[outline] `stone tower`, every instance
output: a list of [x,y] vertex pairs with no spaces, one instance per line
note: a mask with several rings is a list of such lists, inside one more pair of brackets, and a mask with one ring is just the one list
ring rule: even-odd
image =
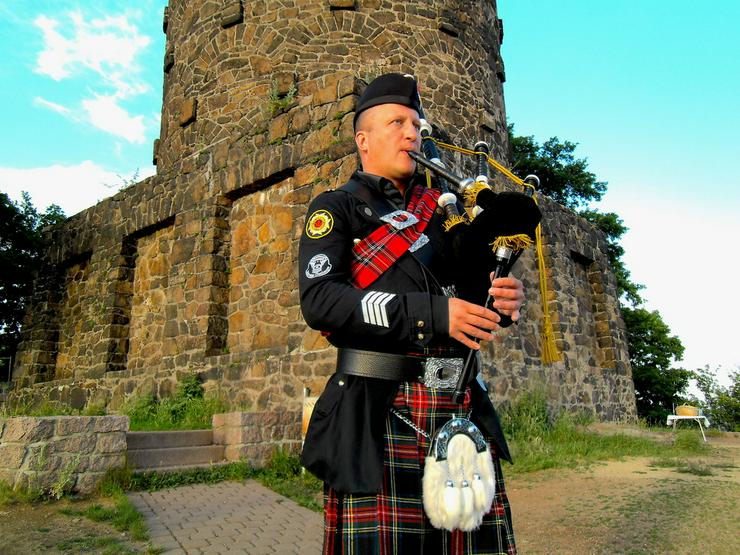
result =
[[[333,368],[335,353],[301,318],[297,292],[297,247],[308,202],[321,191],[341,185],[356,167],[352,127],[356,98],[366,81],[389,70],[415,74],[420,80],[427,117],[456,143],[468,147],[481,138],[491,143],[495,157],[505,162],[506,124],[502,87],[505,76],[499,48],[504,34],[494,0],[393,0],[171,0],[165,11],[164,89],[160,137],[153,148],[157,174],[73,217],[52,231],[44,269],[38,280],[14,374],[13,398],[30,401],[51,397],[77,407],[93,402],[117,408],[127,394],[171,393],[178,373],[195,370],[205,379],[207,389],[235,403],[266,411],[297,410],[304,386],[318,393]],[[540,361],[542,316],[534,255],[527,252],[515,271],[526,283],[529,301],[524,320],[487,349],[486,376],[498,402],[535,383],[546,386],[556,407],[587,409],[604,418],[635,415],[634,396],[614,277],[608,270],[605,239],[589,225],[555,203],[541,199],[550,295],[546,300],[564,360],[547,366]]]

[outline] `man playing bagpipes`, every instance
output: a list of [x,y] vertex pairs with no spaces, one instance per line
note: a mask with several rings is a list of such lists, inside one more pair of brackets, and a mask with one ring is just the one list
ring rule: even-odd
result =
[[[360,97],[355,114],[355,138],[362,166],[342,188],[319,195],[310,205],[299,249],[299,276],[302,313],[310,327],[322,331],[338,350],[337,368],[314,408],[302,454],[302,465],[325,482],[325,520],[324,553],[386,554],[455,553],[515,553],[514,534],[499,461],[511,458],[497,416],[476,368],[467,376],[462,373],[465,356],[504,324],[517,320],[524,298],[522,282],[512,276],[491,280],[491,241],[483,218],[472,233],[445,231],[445,212],[436,206],[441,192],[427,187],[408,151],[420,152],[420,102],[414,78],[388,73],[374,80]],[[482,299],[470,303],[455,292],[457,284],[466,291],[477,287]],[[460,380],[465,380],[461,403],[451,394]],[[486,293],[495,299],[490,309],[483,306]]]

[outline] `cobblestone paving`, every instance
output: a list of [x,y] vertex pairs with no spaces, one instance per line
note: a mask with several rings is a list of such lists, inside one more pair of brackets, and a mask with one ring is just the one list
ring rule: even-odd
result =
[[323,515],[306,509],[253,481],[240,482],[223,482],[218,484],[185,486],[161,491],[129,493],[129,498],[145,519],[153,545],[163,549],[162,555],[190,554],[309,555],[321,553]]

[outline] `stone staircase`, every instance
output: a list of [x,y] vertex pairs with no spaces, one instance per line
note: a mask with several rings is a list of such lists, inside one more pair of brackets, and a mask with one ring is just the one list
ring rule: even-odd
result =
[[213,444],[213,430],[194,430],[151,432],[127,432],[127,457],[129,466],[136,472],[154,471],[163,472],[184,470],[190,468],[205,467],[224,462],[224,445]]

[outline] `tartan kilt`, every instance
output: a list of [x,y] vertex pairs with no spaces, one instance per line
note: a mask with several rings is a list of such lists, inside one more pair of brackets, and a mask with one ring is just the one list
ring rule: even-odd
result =
[[[424,512],[422,500],[422,480],[425,458],[429,448],[429,440],[416,432],[407,424],[389,412],[386,422],[383,487],[379,494],[367,496],[340,493],[325,485],[324,498],[324,555],[345,555],[436,554],[452,555],[515,554],[516,550],[509,505],[499,459],[495,454],[493,443],[489,441],[496,473],[496,493],[490,512],[485,515],[481,527],[472,532],[438,530],[431,525]],[[431,435],[452,417],[467,415],[470,398],[470,390],[466,394],[462,412],[459,405],[451,402],[451,391],[430,389],[418,383],[401,383],[393,408]]]

